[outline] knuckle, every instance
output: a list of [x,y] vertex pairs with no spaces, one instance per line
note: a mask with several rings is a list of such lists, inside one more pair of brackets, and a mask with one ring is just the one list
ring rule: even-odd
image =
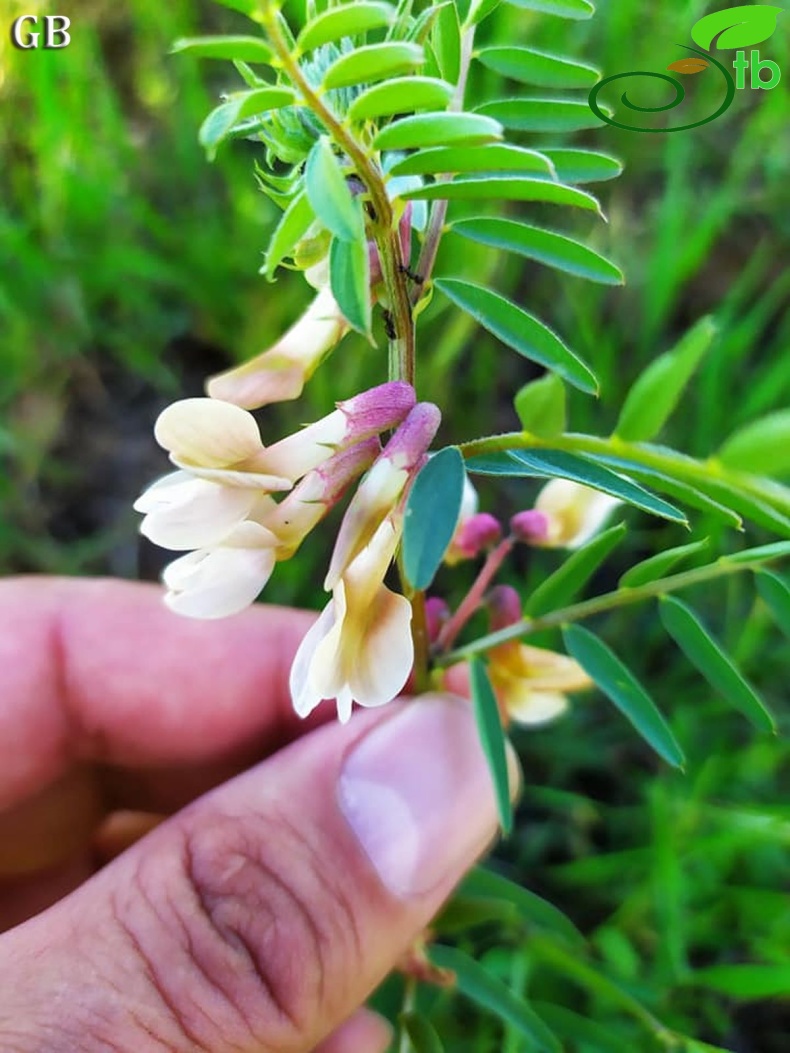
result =
[[284,1049],[310,1037],[321,1012],[332,1012],[333,1003],[343,1004],[344,969],[331,976],[333,962],[345,962],[360,949],[350,902],[340,888],[333,888],[318,853],[303,832],[279,817],[238,816],[216,813],[193,824],[185,818],[179,827],[179,847],[163,867],[161,858],[139,865],[135,877],[136,904],[148,918],[130,918],[126,909],[126,927],[161,1002],[189,1049],[239,1048]]

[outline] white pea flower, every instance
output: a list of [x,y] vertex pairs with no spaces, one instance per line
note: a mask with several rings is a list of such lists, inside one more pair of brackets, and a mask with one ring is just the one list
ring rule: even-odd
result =
[[382,583],[400,539],[400,526],[390,517],[380,525],[370,541],[345,569],[333,589],[333,597],[300,645],[291,668],[290,687],[295,711],[305,717],[324,699],[336,699],[339,720],[344,723],[350,718],[353,700],[365,707],[381,706],[395,698],[405,685],[413,663],[413,646],[411,632],[411,606],[406,598],[393,592]]
[[534,510],[546,518],[544,538],[532,542],[545,547],[574,549],[580,547],[600,531],[612,510],[622,503],[619,499],[578,483],[562,479],[551,479],[541,490],[536,500]]

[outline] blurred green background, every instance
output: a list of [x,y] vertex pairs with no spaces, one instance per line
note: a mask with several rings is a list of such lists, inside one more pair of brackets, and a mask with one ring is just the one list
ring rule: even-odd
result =
[[[240,86],[232,67],[167,54],[175,37],[213,31],[246,31],[246,20],[205,0],[62,0],[56,12],[72,18],[72,44],[62,51],[12,49],[4,26],[37,7],[0,0],[0,459],[0,571],[157,576],[156,556],[138,548],[132,500],[167,464],[150,431],[159,409],[177,397],[201,394],[203,377],[268,345],[307,302],[311,292],[297,275],[270,285],[256,273],[276,214],[252,178],[256,144],[238,141],[209,166],[197,143],[197,128],[222,91]],[[498,853],[506,872],[561,905],[590,939],[589,967],[626,994],[621,999],[523,941],[504,940],[494,924],[473,933],[475,952],[510,983],[594,1018],[609,1038],[579,1038],[570,1053],[664,1048],[624,998],[632,994],[668,1026],[740,1053],[786,1053],[790,1031],[790,819],[786,740],[758,738],[711,694],[667,645],[651,607],[608,617],[600,629],[654,689],[690,759],[686,775],[667,772],[601,699],[583,698],[558,725],[518,737],[527,780],[517,834]],[[571,395],[574,428],[608,432],[633,378],[702,314],[714,313],[722,331],[665,439],[693,455],[705,455],[739,424],[787,404],[790,381],[789,33],[781,27],[762,48],[786,73],[773,91],[742,91],[721,120],[678,135],[641,135],[606,126],[572,140],[619,156],[626,166],[622,178],[597,188],[609,221],[563,217],[563,227],[611,256],[627,273],[626,288],[600,287],[445,240],[438,271],[491,277],[565,337],[604,379],[601,400]],[[607,75],[629,69],[663,69],[709,4],[680,0],[602,0],[592,21],[575,24],[503,6],[482,27],[483,41],[529,43],[597,65]],[[535,372],[437,301],[421,321],[420,394],[443,406],[445,442],[516,425],[511,396]],[[787,724],[785,649],[750,587],[735,579],[691,598]],[[385,378],[386,353],[348,338],[296,406],[273,407],[260,418],[267,441],[330,409],[334,400]],[[318,607],[332,522],[271,580],[266,599]],[[433,1009],[452,1050],[522,1050],[519,1039],[441,999]],[[611,580],[639,557],[689,539],[682,530],[630,514],[630,543],[613,562]],[[482,489],[487,508],[506,516],[530,504],[535,488]],[[515,564],[510,580],[526,589],[558,562],[547,552]],[[743,544],[697,515],[693,535],[730,549]],[[491,98],[508,91],[493,73],[480,70],[470,89]],[[559,224],[545,208],[533,213],[550,226]]]

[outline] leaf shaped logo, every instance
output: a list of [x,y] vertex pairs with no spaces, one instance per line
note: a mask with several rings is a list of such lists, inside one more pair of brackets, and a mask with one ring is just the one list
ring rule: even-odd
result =
[[709,66],[708,62],[700,58],[688,58],[678,60],[670,64],[667,69],[678,73],[687,75],[700,73]]
[[695,22],[691,32],[692,40],[703,48],[710,50],[714,39],[718,37],[716,48],[721,49],[732,49],[745,48],[763,42],[773,34],[776,28],[777,16],[782,9],[772,5],[755,4],[735,7],[712,13]]

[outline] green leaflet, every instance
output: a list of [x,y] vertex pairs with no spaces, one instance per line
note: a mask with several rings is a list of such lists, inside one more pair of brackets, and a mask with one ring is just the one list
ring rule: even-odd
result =
[[257,20],[258,3],[257,0],[217,0],[217,2],[224,6],[240,12],[253,20]]
[[278,87],[270,87],[236,93],[229,97],[227,101],[209,113],[201,126],[198,136],[199,142],[206,150],[207,156],[211,161],[216,155],[218,146],[236,124],[245,118],[293,104],[296,97],[290,88]]
[[508,1022],[530,1042],[529,1049],[535,1049],[549,1053],[563,1053],[557,1039],[527,1002],[517,996],[500,981],[490,974],[479,964],[460,950],[442,945],[432,945],[428,952],[430,960],[440,968],[449,969],[455,974],[458,991],[499,1018]]
[[562,149],[548,148],[542,151],[553,164],[557,173],[557,177],[560,181],[571,184],[604,181],[618,177],[624,168],[616,158],[598,152],[568,148]]
[[695,613],[675,597],[662,597],[659,606],[662,623],[669,634],[686,656],[713,688],[739,710],[759,729],[776,733],[776,728],[773,716],[755,691],[742,675],[730,657],[703,625]]
[[382,150],[418,149],[422,147],[456,143],[472,145],[502,139],[502,127],[498,122],[480,115],[468,113],[437,113],[416,115],[403,118],[386,126],[378,132],[373,141],[373,148]]
[[514,399],[514,407],[524,430],[529,433],[544,438],[551,438],[564,432],[566,425],[566,395],[564,385],[560,377],[553,373],[549,373],[544,376],[527,384],[519,390]]
[[597,461],[588,457],[562,451],[541,449],[515,449],[482,457],[472,457],[467,460],[467,470],[478,474],[541,478],[563,478],[591,487],[657,516],[674,522],[687,523],[682,512],[632,481],[613,472]]
[[337,58],[325,73],[322,85],[325,91],[358,84],[384,80],[410,71],[423,64],[425,58],[423,50],[420,46],[407,42],[385,42],[362,46]]
[[452,231],[474,241],[516,253],[526,258],[534,259],[546,265],[574,275],[605,284],[623,284],[624,278],[619,268],[602,256],[581,243],[565,235],[512,220],[484,217],[461,220],[452,225]]
[[455,85],[460,75],[461,57],[461,33],[456,4],[453,1],[440,9],[432,28],[431,41],[441,75],[443,79]]
[[470,688],[475,718],[481,743],[493,780],[500,825],[504,836],[511,834],[513,822],[513,814],[510,793],[505,736],[502,726],[499,708],[485,665],[480,658],[472,658],[469,667]]
[[[516,130],[530,132],[568,132],[601,127],[601,120],[591,109],[587,101],[581,101],[546,98],[515,98],[490,101],[475,108],[476,112],[495,118],[506,128]],[[607,108],[601,107],[605,113]]]
[[596,83],[599,73],[595,68],[560,56],[524,47],[513,47],[496,46],[479,49],[475,56],[483,65],[505,76],[518,81],[543,87],[566,88],[590,88]]
[[782,559],[790,556],[790,541],[782,541],[747,549],[721,557],[724,562],[745,563]]
[[587,630],[577,625],[569,625],[562,631],[567,650],[646,741],[663,759],[673,766],[682,768],[685,762],[683,753],[666,721],[646,691],[620,659],[597,637]]
[[658,357],[643,372],[629,391],[615,430],[616,435],[626,441],[646,441],[652,439],[661,429],[677,405],[689,380],[712,342],[717,330],[712,318],[707,316],[696,323],[672,350]]
[[538,617],[550,611],[560,609],[572,601],[581,591],[601,565],[626,534],[626,526],[621,523],[603,532],[569,555],[560,566],[539,585],[528,598],[524,607],[524,615],[531,617]]
[[509,0],[512,5],[522,9],[553,15],[567,19],[578,20],[588,19],[593,15],[595,8],[589,0]]
[[[446,182],[433,184],[409,191],[399,196],[406,200],[457,199],[508,200],[537,201],[561,205],[570,205],[600,213],[600,205],[595,197],[577,188],[543,179],[533,179],[521,177],[478,177],[470,176]],[[417,120],[420,118],[410,118],[406,120]]]
[[314,212],[307,196],[306,190],[303,189],[294,197],[282,216],[270,240],[266,253],[264,265],[261,271],[269,280],[273,279],[274,272],[285,257],[291,254],[296,244],[304,235],[315,218]]
[[406,506],[402,544],[403,568],[407,579],[416,590],[424,590],[431,584],[455,532],[460,512],[465,476],[463,458],[456,447],[447,447],[430,458],[418,474],[410,490]]
[[760,570],[755,573],[756,584],[759,595],[768,607],[776,623],[786,636],[790,637],[790,587],[786,581],[776,573],[766,570]]
[[748,424],[731,435],[718,452],[717,457],[728,468],[756,474],[762,474],[779,478],[790,475],[790,409],[784,409],[770,414]]
[[472,897],[495,899],[507,902],[515,908],[519,917],[528,924],[557,933],[573,944],[584,943],[584,937],[566,915],[553,905],[532,891],[521,886],[482,865],[478,865],[464,878],[459,888],[460,894]]
[[436,147],[418,151],[395,163],[389,171],[393,175],[508,171],[506,172],[537,172],[553,178],[554,170],[546,156],[536,151],[507,144],[491,143],[486,145],[467,147]]
[[352,241],[363,236],[364,222],[360,202],[352,196],[340,164],[333,151],[329,138],[323,135],[316,143],[308,156],[305,171],[305,184],[308,198],[316,216],[334,236],[346,241]]
[[371,314],[369,256],[366,242],[363,237],[348,241],[334,237],[330,243],[329,262],[330,284],[332,293],[345,318],[353,328],[371,339]]
[[553,332],[524,310],[493,291],[459,279],[443,278],[435,281],[435,287],[501,341],[524,356],[556,372],[582,391],[593,393],[597,391],[597,379],[587,365],[567,347]]
[[668,574],[671,569],[688,557],[706,548],[709,539],[705,538],[699,541],[680,546],[660,552],[653,556],[640,562],[632,567],[620,577],[617,588],[636,587],[659,580]]
[[426,77],[405,77],[372,86],[354,99],[348,111],[348,119],[355,121],[401,113],[406,108],[411,111],[443,109],[450,100],[454,91],[453,85],[439,79]]
[[562,1005],[535,1001],[533,1005],[541,1017],[558,1035],[577,1044],[574,1048],[584,1049],[596,1053],[634,1053],[633,1044],[619,1035],[613,1026],[605,1027],[596,1020],[584,1017]]
[[364,0],[357,0],[352,4],[331,8],[318,15],[305,25],[297,39],[297,44],[302,51],[308,51],[346,36],[357,37],[366,31],[390,26],[395,16],[395,8],[387,3]]
[[274,54],[266,41],[256,37],[240,35],[231,36],[210,36],[190,38],[181,38],[175,41],[171,49],[172,53],[189,53],[199,57],[258,63],[268,63]]

